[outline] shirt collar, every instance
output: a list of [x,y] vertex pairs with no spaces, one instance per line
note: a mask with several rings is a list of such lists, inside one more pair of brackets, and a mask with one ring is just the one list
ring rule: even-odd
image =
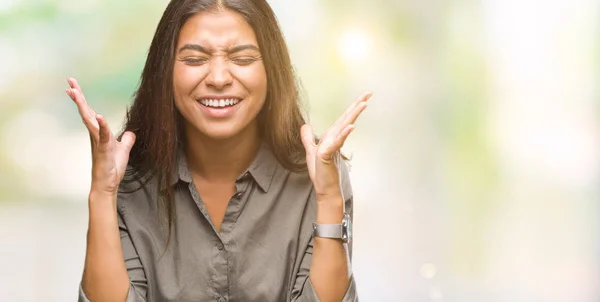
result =
[[[248,169],[237,178],[237,180],[241,180],[247,175],[251,175],[252,177],[259,186],[263,192],[268,192],[278,164],[277,160],[267,144],[263,142],[255,158]],[[181,180],[188,183],[192,180],[187,161],[183,148],[178,148],[177,157],[177,165],[173,172],[171,180],[171,185],[174,185]]]

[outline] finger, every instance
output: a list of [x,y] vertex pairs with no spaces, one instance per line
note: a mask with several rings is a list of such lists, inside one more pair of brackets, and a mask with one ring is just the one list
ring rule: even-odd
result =
[[335,122],[326,132],[332,132],[336,134],[336,135],[349,124],[354,122],[348,122],[348,117],[353,117],[354,121],[357,118],[353,116],[358,107],[366,105],[366,101],[372,96],[373,92],[371,91],[365,91],[358,97],[356,99],[346,110]]
[[334,141],[333,147],[334,147],[336,151],[341,149],[343,146],[347,138],[352,132],[355,128],[356,127],[352,124],[345,127]]
[[80,92],[72,88],[70,90],[70,95],[72,99],[76,104],[80,115],[84,123],[90,132],[96,132],[98,128],[98,124],[95,118],[96,114],[91,110],[83,98]]
[[367,107],[367,102],[361,102],[356,106],[352,112],[351,111],[347,117],[337,125],[332,126],[331,131],[330,129],[323,139],[332,140],[336,140],[341,134],[349,125],[353,125],[356,121],[358,117]]
[[308,124],[304,124],[301,128],[301,137],[306,153],[306,163],[310,174],[311,167],[314,167],[315,157],[315,151],[317,148],[315,143],[315,139],[314,134],[312,127]]
[[355,126],[353,125],[348,125],[334,138],[329,139],[321,145],[319,147],[318,153],[318,157],[322,160],[326,161],[335,160],[338,155],[339,157],[339,151],[343,146],[346,140],[350,133],[354,130]]
[[111,133],[107,122],[103,116],[102,115],[98,115],[94,118],[97,120],[99,127],[99,142],[98,147],[103,151],[107,150],[110,143],[111,138],[112,134]]
[[71,88],[75,88],[76,89],[81,90],[81,86],[80,88],[78,81],[74,78],[72,77],[68,77],[67,80]]
[[345,111],[338,119],[335,124],[340,122],[344,120],[346,116],[348,116],[361,102],[365,102],[372,96],[373,92],[371,91],[366,91],[359,95],[355,100]]
[[354,110],[347,115],[341,126],[343,127],[342,129],[349,125],[354,124],[362,112],[367,108],[368,104],[365,102],[360,102],[354,109]]
[[75,89],[79,91],[83,91],[82,90],[78,82],[75,78],[69,77],[67,80],[69,84],[72,89]]
[[313,149],[316,145],[315,146],[315,141],[314,134],[312,128],[309,124],[304,124],[301,128],[301,138],[304,146],[307,151],[307,152]]
[[345,112],[346,116],[347,115],[357,106],[361,103],[366,101],[369,100],[373,93],[372,91],[365,91],[358,97],[357,98]]
[[71,88],[78,92],[80,94],[84,104],[87,106],[87,111],[89,112],[90,116],[95,116],[96,114],[96,112],[89,106],[80,86],[78,82],[75,78],[69,77],[67,80]]
[[95,146],[97,145],[98,137],[97,132],[96,134],[92,134],[92,132],[89,132],[89,136],[91,147],[91,151],[93,156],[94,155],[96,147]]
[[130,131],[126,131],[122,136],[121,138],[120,145],[124,147],[122,148],[125,148],[126,153],[129,153],[134,144],[136,139],[136,135],[132,132]]

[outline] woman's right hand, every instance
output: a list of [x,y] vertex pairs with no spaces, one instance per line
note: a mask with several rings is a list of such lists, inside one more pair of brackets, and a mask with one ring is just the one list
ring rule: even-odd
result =
[[120,143],[113,135],[104,117],[97,114],[88,104],[77,81],[73,78],[68,78],[69,87],[66,92],[76,104],[80,115],[89,132],[92,152],[92,176],[91,193],[95,193],[108,194],[116,196],[120,182],[123,178],[128,161],[130,151],[135,142],[135,135],[132,131],[127,131],[123,134]]

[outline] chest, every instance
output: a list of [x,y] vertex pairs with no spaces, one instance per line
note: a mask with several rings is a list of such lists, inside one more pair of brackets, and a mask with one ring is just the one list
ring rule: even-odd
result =
[[234,182],[220,183],[217,184],[204,182],[201,180],[195,180],[193,184],[194,188],[196,191],[200,200],[199,201],[205,209],[208,215],[207,219],[212,222],[216,230],[220,231],[222,223],[226,214],[229,203],[234,196],[237,190]]
[[[156,275],[151,289],[159,301],[240,301],[287,301],[292,289],[295,278],[298,274],[299,266],[310,239],[310,221],[314,220],[314,212],[305,208],[307,204],[306,196],[288,196],[281,191],[271,197],[253,187],[249,187],[239,199],[233,198],[229,194],[213,195],[229,201],[226,206],[216,205],[218,209],[224,209],[225,213],[220,232],[215,233],[210,226],[203,212],[208,212],[210,201],[202,204],[191,194],[180,199],[176,209],[176,227],[171,249],[155,264]],[[204,194],[203,198],[208,200],[211,195]]]
[[[144,268],[148,282],[148,301],[243,301],[287,301],[291,293],[294,282],[300,271],[300,264],[309,245],[312,224],[316,216],[316,204],[311,193],[310,180],[286,175],[276,178],[268,191],[262,189],[252,179],[228,186],[214,187],[209,189],[189,183],[180,183],[174,193],[175,210],[171,238],[168,248],[158,224],[150,217],[159,216],[143,197],[122,204],[125,222]],[[220,217],[219,229],[216,233],[208,218]],[[284,181],[293,185],[278,184],[275,180]]]

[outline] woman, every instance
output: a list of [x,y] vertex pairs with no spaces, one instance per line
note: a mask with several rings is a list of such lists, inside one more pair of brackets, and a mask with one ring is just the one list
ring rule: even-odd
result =
[[338,161],[340,148],[352,130],[354,121],[366,107],[367,92],[357,99],[320,140],[316,140],[301,114],[298,93],[286,45],[274,15],[266,1],[204,0],[172,0],[166,9],[155,33],[134,102],[128,112],[124,132],[118,139],[112,136],[105,119],[89,107],[76,80],[70,77],[67,93],[76,104],[91,137],[93,162],[91,190],[89,196],[89,224],[85,265],[78,301],[357,301],[357,295],[349,263],[349,215],[352,209],[352,194],[344,162]]

